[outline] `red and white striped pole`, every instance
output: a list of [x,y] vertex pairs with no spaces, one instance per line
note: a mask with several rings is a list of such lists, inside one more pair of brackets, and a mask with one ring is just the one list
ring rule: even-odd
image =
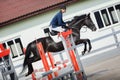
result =
[[[40,55],[42,62],[46,72],[50,70],[50,68],[45,55],[43,48],[42,43],[37,43],[36,45],[38,49],[38,51]],[[52,78],[52,74],[48,74],[48,80],[52,80],[53,76]]]
[[[55,61],[53,56],[49,51],[48,53],[48,57],[50,61],[52,68],[52,69],[56,67],[55,65]],[[55,77],[59,76],[58,75],[58,72],[54,72]]]

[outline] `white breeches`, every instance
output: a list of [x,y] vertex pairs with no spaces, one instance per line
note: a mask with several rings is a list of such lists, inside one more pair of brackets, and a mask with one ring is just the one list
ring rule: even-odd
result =
[[64,32],[66,30],[60,26],[55,28],[52,28],[52,26],[50,26],[50,31],[55,30],[53,31]]

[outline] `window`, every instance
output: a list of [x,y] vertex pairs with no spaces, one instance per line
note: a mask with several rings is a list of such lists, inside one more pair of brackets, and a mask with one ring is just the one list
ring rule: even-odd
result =
[[24,54],[23,52],[23,48],[22,43],[20,38],[15,38],[17,39],[13,39],[3,43],[3,45],[6,49],[7,45],[9,49],[10,47],[11,53],[12,58],[15,58],[20,56]]
[[119,4],[115,6],[117,13],[119,20],[120,18],[120,4]]
[[101,9],[101,13],[106,26],[110,25],[110,22],[107,11],[105,10],[107,9],[103,9],[102,11]]
[[20,38],[16,39],[15,38],[16,47],[17,45],[18,53],[21,55],[23,55],[23,48]]
[[103,28],[104,26],[99,12],[98,11],[94,13],[97,23],[99,28]]
[[7,43],[11,51],[12,57],[13,58],[18,57],[16,48],[12,40],[8,42]]
[[115,11],[113,7],[109,7],[111,8],[108,8],[108,10],[110,14],[112,21],[113,24],[118,22],[118,21]]

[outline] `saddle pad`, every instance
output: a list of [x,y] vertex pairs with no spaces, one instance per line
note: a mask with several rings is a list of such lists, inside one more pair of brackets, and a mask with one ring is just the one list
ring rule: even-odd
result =
[[55,41],[54,42],[58,43],[59,42],[63,40],[59,37],[58,36],[58,35],[53,36],[51,35],[50,34],[51,38]]

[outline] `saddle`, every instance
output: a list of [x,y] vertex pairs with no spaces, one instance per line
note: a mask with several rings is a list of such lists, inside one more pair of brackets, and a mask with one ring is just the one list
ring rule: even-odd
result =
[[55,36],[60,32],[52,30],[53,31],[49,32],[52,36]]
[[44,29],[44,32],[47,33],[48,33],[52,36],[56,36],[59,32],[53,30],[49,31],[51,30],[48,28]]
[[50,31],[49,28],[45,28],[47,29],[44,29],[44,32],[49,34],[49,36],[55,41],[53,42],[57,42],[56,43],[61,41],[61,38],[57,36],[59,35],[56,35],[60,32],[54,31],[55,30]]
[[60,37],[58,37],[58,33],[60,32],[52,30],[52,31],[48,33],[50,33],[50,37],[54,40],[54,42],[58,43],[58,42],[62,41]]

